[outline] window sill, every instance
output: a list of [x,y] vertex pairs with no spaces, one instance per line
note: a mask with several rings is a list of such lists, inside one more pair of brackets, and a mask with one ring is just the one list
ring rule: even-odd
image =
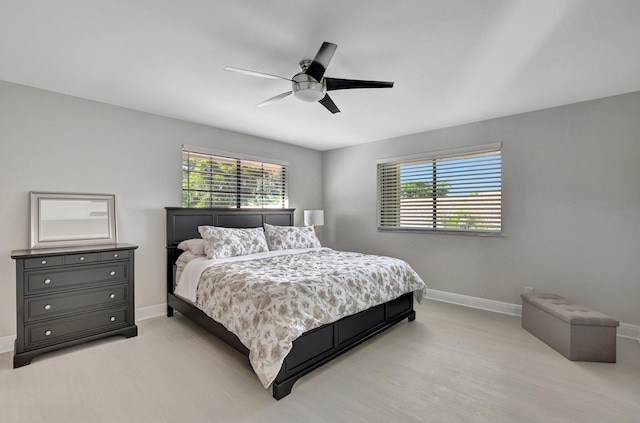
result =
[[486,237],[504,237],[503,232],[487,231],[465,231],[461,230],[439,229],[408,228],[391,228],[377,227],[378,232],[386,232],[393,233],[397,232],[408,233],[434,234],[449,235],[479,236]]

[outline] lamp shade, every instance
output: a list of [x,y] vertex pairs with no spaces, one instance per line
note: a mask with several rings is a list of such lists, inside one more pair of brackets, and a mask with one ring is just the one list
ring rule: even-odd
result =
[[324,225],[324,210],[304,210],[304,225],[309,226],[313,225],[316,226],[320,226]]

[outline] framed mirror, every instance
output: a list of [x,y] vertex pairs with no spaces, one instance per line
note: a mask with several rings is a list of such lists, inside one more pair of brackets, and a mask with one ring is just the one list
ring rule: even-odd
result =
[[78,194],[35,192],[30,192],[31,225],[31,248],[47,248],[67,246],[79,246],[117,243],[115,206],[115,195],[107,194]]

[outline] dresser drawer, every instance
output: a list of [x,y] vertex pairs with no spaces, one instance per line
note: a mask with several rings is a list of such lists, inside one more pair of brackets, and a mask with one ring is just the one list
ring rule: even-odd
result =
[[116,251],[112,251],[104,252],[99,253],[99,260],[102,261],[117,260],[124,259],[128,259],[130,256],[130,251],[128,250],[120,250]]
[[112,306],[128,300],[128,285],[123,284],[108,287],[63,294],[42,296],[27,298],[24,303],[25,322],[43,318],[54,318],[71,312],[78,311],[89,308]]
[[50,257],[45,257],[25,259],[24,264],[25,269],[29,269],[44,268],[55,266],[59,266],[63,264],[63,256],[52,256]]
[[26,280],[25,295],[46,292],[54,292],[59,289],[82,286],[103,282],[129,281],[129,273],[128,262],[115,262],[110,264],[80,266],[48,271],[28,272],[25,276]]
[[26,335],[26,349],[33,348],[39,348],[46,345],[59,343],[78,338],[80,336],[88,336],[116,329],[130,325],[131,323],[127,321],[128,310],[125,308],[120,308],[93,313],[83,314],[73,318],[63,319],[53,319],[47,322],[25,325]]
[[96,262],[98,261],[98,253],[89,253],[87,254],[76,254],[63,256],[63,260],[64,264],[78,264]]
[[50,256],[26,259],[24,263],[25,269],[29,269],[46,268],[55,266],[91,263],[101,261],[109,261],[123,259],[128,259],[130,256],[130,250],[115,250],[113,251],[87,253],[83,253],[54,256]]

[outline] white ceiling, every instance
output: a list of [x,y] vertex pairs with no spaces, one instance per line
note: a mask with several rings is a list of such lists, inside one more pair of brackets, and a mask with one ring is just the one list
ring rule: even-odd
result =
[[[640,0],[269,0],[0,0],[0,79],[62,93],[322,150],[345,146],[640,90]],[[395,88],[334,91],[331,96],[342,112],[334,116],[317,103],[304,103],[291,96],[269,107],[255,108],[258,103],[291,88],[288,81],[263,79],[222,71],[228,65],[289,77],[295,75],[300,59],[312,59],[324,40],[339,45],[325,77],[395,81]]]

